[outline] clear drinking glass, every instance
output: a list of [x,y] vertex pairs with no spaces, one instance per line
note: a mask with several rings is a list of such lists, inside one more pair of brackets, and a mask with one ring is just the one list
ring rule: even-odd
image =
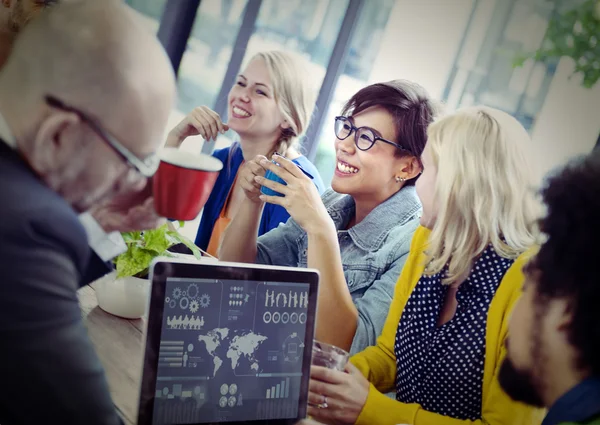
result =
[[312,351],[312,365],[321,366],[336,370],[343,371],[349,359],[349,353],[342,349],[333,345],[314,340]]

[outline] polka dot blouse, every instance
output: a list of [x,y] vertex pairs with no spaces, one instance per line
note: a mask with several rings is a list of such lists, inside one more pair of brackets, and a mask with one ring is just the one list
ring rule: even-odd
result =
[[396,385],[396,399],[404,403],[416,403],[426,410],[446,416],[462,420],[481,420],[481,413],[487,315],[490,304],[505,273],[514,261],[500,257],[490,245],[477,260],[469,276],[460,286],[456,295],[458,304],[455,316],[441,327],[437,324],[448,287],[441,284],[446,269],[435,275],[423,275],[410,296],[400,320],[395,341],[395,351],[397,368]]

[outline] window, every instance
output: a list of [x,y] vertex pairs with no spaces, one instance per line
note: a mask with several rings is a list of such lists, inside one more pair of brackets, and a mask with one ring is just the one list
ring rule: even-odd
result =
[[[252,56],[261,51],[274,50],[291,51],[303,57],[306,61],[316,96],[320,87],[346,11],[348,0],[297,0],[286,2],[275,0],[262,0],[254,28],[248,41],[242,63],[246,63]],[[223,1],[213,3],[209,2],[201,3],[196,24],[200,28],[208,26],[207,22],[216,15],[215,4],[221,4],[221,14],[228,14],[232,26],[224,31],[228,35],[219,42],[220,53],[212,54],[213,59],[209,60],[207,41],[199,40],[204,46],[197,48],[206,53],[186,54],[180,73],[180,93],[179,110],[186,113],[197,105],[215,106],[219,92],[227,92],[229,88],[222,88],[232,55],[234,46],[245,12],[246,0]],[[221,148],[231,144],[235,137],[234,132],[228,132],[217,140],[215,148]],[[207,40],[214,41],[215,24],[205,30]],[[229,12],[224,12],[223,3],[230,3]],[[188,52],[192,51],[191,40]],[[207,9],[203,9],[203,4],[207,4]],[[224,26],[218,20],[217,25]]]
[[124,2],[145,16],[148,27],[154,32],[158,32],[158,30],[163,11],[167,0],[127,0]]
[[315,85],[317,89],[322,81],[332,51],[348,4],[348,0],[294,0],[283,2],[276,0],[263,0],[256,24],[256,29],[249,42],[246,57],[250,57],[258,52],[268,50],[290,50],[298,53],[305,57],[313,66]]
[[296,0],[283,2],[279,0],[263,0],[257,20],[255,30],[249,41],[244,60],[246,61],[259,51],[274,50],[291,51],[303,57],[306,61],[311,80],[315,98],[322,83],[348,4],[348,0]]
[[557,61],[542,62],[526,61],[523,67],[513,67],[514,60],[519,53],[535,51],[541,44],[549,21],[555,8],[555,2],[543,0],[479,1],[472,24],[467,28],[464,41],[449,80],[444,99],[451,108],[480,104],[500,109],[516,117],[527,129],[531,129],[544,101],[554,74]]
[[367,85],[386,25],[387,25],[391,10],[394,5],[394,0],[370,0],[363,5],[355,30],[351,38],[350,49],[344,70],[338,81],[333,98],[326,111],[318,141],[317,153],[314,162],[326,186],[329,186],[335,170],[335,155],[334,144],[335,138],[333,130],[334,119],[340,112],[346,101],[359,90]]
[[[154,33],[158,33],[162,16],[168,0],[125,0],[125,3],[137,11],[141,14],[149,30]],[[175,109],[171,112],[165,133],[165,141],[166,139],[166,133],[180,121],[184,115]]]
[[247,0],[212,0],[210,1],[202,1],[197,11],[196,18],[192,32],[188,41],[188,46],[180,67],[178,84],[179,96],[177,108],[182,115],[186,115],[196,107],[203,105],[214,107],[215,102],[232,55],[233,48],[242,20]]

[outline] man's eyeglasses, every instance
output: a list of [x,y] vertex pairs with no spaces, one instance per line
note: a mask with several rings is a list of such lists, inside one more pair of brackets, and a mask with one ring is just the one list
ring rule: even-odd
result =
[[354,141],[357,148],[363,151],[366,151],[373,147],[376,142],[379,141],[392,145],[399,149],[409,152],[409,150],[399,144],[385,139],[376,135],[372,129],[368,127],[361,127],[357,128],[348,117],[342,116],[337,116],[335,119],[335,127],[334,127],[336,136],[339,140],[343,140],[349,137],[354,131]]
[[48,105],[54,108],[75,114],[84,122],[102,139],[131,167],[143,176],[148,178],[153,176],[158,168],[160,160],[157,154],[152,154],[143,159],[139,158],[128,149],[114,137],[101,127],[92,117],[80,110],[64,103],[55,97],[48,95],[45,98]]

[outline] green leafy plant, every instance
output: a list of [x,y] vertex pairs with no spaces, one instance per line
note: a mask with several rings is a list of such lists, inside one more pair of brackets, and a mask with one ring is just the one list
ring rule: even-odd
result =
[[[191,241],[177,231],[170,229],[168,223],[156,229],[144,231],[127,232],[121,233],[127,246],[127,251],[115,258],[114,262],[116,267],[117,277],[126,277],[130,276],[143,277],[147,276],[149,266],[153,259],[159,256],[165,256],[172,257],[176,256],[167,250],[175,244],[182,243],[188,247],[196,258],[200,259],[202,256],[200,249]],[[180,228],[184,224],[180,222]]]
[[527,52],[516,57],[513,64],[520,67],[529,59],[540,61],[565,57],[571,57],[575,63],[574,74],[582,75],[582,83],[584,87],[590,88],[594,86],[600,77],[600,0],[585,0],[579,6],[558,14],[557,16],[550,20],[542,45],[536,52],[531,53]]

